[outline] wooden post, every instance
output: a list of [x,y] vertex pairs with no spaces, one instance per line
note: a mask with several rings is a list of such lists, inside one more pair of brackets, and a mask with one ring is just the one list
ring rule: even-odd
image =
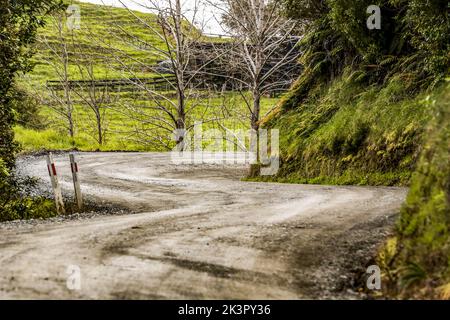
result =
[[79,179],[78,176],[78,165],[75,159],[75,154],[71,153],[69,155],[71,167],[71,170],[73,178],[74,187],[76,200],[78,208],[81,211],[83,207],[83,203],[82,196]]
[[51,151],[47,156],[47,165],[48,171],[51,181],[52,187],[54,192],[55,200],[56,207],[58,214],[64,214],[65,212],[64,204],[60,185],[59,185],[56,168],[53,159]]

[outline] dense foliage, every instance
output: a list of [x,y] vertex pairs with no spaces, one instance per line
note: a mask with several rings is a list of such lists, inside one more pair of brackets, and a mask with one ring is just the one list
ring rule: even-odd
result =
[[[311,81],[318,81],[317,77],[330,81],[342,73],[345,67],[349,66],[356,71],[355,78],[370,83],[384,83],[395,73],[402,72],[410,84],[415,88],[436,84],[444,78],[450,64],[450,26],[447,12],[448,2],[444,0],[388,0],[376,1],[364,0],[360,1],[342,0],[315,1],[311,0],[286,0],[287,12],[292,16],[302,20],[308,27],[302,46],[305,53],[301,61],[307,71],[295,90],[307,90]],[[377,4],[381,9],[381,30],[369,30],[365,24],[369,15],[366,10],[370,4]],[[285,108],[296,107],[296,99],[290,103],[284,103]]]
[[10,169],[14,166],[14,153],[17,147],[13,140],[13,135],[11,127],[14,121],[12,109],[12,96],[15,76],[19,73],[29,71],[31,67],[29,60],[33,52],[30,46],[34,41],[38,27],[43,25],[43,16],[56,8],[55,0],[1,0],[0,13],[0,123],[0,159],[3,159],[5,165]]
[[14,135],[12,129],[15,119],[13,110],[17,92],[14,88],[15,78],[19,72],[26,72],[31,69],[30,58],[33,53],[31,45],[35,39],[37,30],[43,23],[43,16],[56,9],[62,5],[54,0],[0,0],[0,121],[0,221],[10,217],[26,217],[36,204],[40,208],[38,203],[30,199],[23,199],[20,195],[21,184],[16,178],[13,173],[15,162],[15,153],[18,147],[14,140]]
[[[401,270],[398,280],[403,287],[410,285],[423,284],[433,286],[441,286],[450,283],[450,91],[446,91],[436,100],[431,100],[432,107],[435,114],[429,128],[426,142],[416,171],[413,176],[411,186],[405,207],[403,208],[399,225],[399,239],[403,245],[400,251],[400,257],[396,260],[396,265],[405,265],[410,266],[405,270]],[[417,277],[417,272],[411,274],[411,269],[416,270],[422,270],[423,277]]]

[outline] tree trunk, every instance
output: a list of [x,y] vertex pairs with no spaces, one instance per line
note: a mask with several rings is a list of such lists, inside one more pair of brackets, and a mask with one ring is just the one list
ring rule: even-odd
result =
[[261,98],[261,92],[260,94],[259,90],[254,90],[252,94],[253,96],[253,111],[251,117],[251,128],[254,130],[258,131],[259,127],[260,108]]
[[102,128],[101,119],[100,110],[97,110],[96,113],[97,128],[98,134],[98,141],[99,145],[102,145],[103,143],[103,139]]
[[73,106],[70,91],[71,89],[69,83],[69,72],[68,68],[69,64],[69,56],[66,42],[63,33],[63,24],[62,17],[60,17],[58,23],[59,36],[61,41],[62,51],[63,71],[64,93],[66,101],[67,114],[69,126],[69,135],[73,142],[74,134],[74,127],[72,115]]
[[176,139],[176,143],[179,150],[184,150],[184,146],[185,130],[186,126],[185,125],[185,118],[184,107],[182,111],[180,108],[178,115],[178,118],[176,122],[177,135]]
[[254,89],[252,93],[253,97],[253,108],[251,116],[251,129],[255,131],[256,137],[256,163],[250,164],[249,177],[258,177],[260,174],[260,170],[261,164],[260,166],[259,145],[259,122],[260,112],[261,94],[258,89]]
[[184,150],[185,131],[186,127],[185,120],[186,116],[185,111],[185,94],[184,71],[185,54],[183,51],[183,46],[184,42],[182,28],[181,0],[176,0],[175,7],[175,14],[174,19],[175,24],[176,48],[176,70],[175,70],[177,78],[177,95],[178,105],[176,127],[178,134],[176,142],[179,150]]
[[68,120],[68,130],[70,138],[73,140],[74,136],[74,127],[72,113],[69,109],[67,116]]

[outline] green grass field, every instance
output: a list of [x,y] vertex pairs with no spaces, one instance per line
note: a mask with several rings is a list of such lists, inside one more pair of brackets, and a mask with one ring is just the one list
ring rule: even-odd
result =
[[[170,141],[170,134],[145,123],[154,113],[145,109],[144,105],[151,105],[153,101],[137,100],[129,98],[121,98],[117,104],[104,109],[105,115],[105,142],[101,145],[97,142],[96,137],[97,133],[95,125],[94,114],[87,106],[80,103],[76,104],[74,109],[75,131],[74,139],[70,138],[63,119],[58,118],[54,110],[44,105],[40,111],[40,116],[46,123],[46,129],[40,130],[19,126],[15,127],[16,140],[21,144],[23,151],[28,152],[40,150],[69,150],[74,148],[84,151],[167,151],[163,146],[158,147],[146,141],[145,135],[161,135]],[[228,93],[223,97],[211,97],[192,101],[196,106],[188,117],[188,123],[194,123],[202,118],[206,119],[219,118],[213,122],[204,121],[203,130],[225,127],[230,130],[249,129],[249,120],[242,117],[246,112],[246,108],[243,98],[234,93]],[[268,112],[278,102],[278,98],[267,98],[262,98],[262,114]],[[131,104],[135,107],[141,105],[142,114],[136,114],[124,106]]]

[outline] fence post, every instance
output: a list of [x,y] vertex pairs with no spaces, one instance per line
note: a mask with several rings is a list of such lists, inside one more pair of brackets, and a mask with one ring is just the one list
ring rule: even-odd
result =
[[78,165],[75,159],[75,154],[71,153],[69,154],[71,169],[73,179],[75,194],[76,199],[78,208],[81,212],[83,205],[82,195],[81,191],[80,184],[78,176]]
[[53,159],[52,153],[50,151],[47,156],[47,165],[48,171],[51,181],[52,187],[54,192],[56,208],[58,214],[64,214],[65,212],[64,204],[60,185],[59,185],[56,168]]

